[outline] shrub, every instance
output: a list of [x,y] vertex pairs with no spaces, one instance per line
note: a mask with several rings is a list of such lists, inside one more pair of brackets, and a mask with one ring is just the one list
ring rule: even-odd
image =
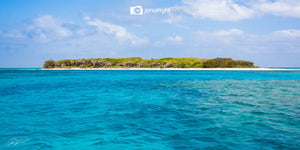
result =
[[103,68],[107,68],[111,67],[118,68],[126,68],[130,67],[141,68],[230,68],[239,67],[243,68],[250,67],[248,68],[255,67],[253,62],[238,60],[236,61],[230,58],[203,59],[195,58],[173,58],[167,57],[169,58],[153,59],[143,59],[139,57],[131,57],[127,58],[103,58],[105,59],[100,58],[78,59],[66,59],[57,61],[49,60],[44,63],[44,68],[51,68],[58,67],[62,68],[69,67],[80,67],[87,68],[85,67]]
[[49,60],[45,61],[45,62],[43,66],[43,68],[48,69],[55,68],[55,61],[53,60]]
[[254,67],[254,63],[249,61],[245,61],[239,60],[236,61],[230,58],[217,58],[215,59],[211,59],[204,62],[203,65],[204,68],[249,68]]

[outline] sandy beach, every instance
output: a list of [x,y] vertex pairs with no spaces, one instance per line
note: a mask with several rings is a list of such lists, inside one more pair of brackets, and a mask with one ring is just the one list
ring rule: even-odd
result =
[[268,68],[54,68],[52,69],[41,69],[44,70],[184,70],[191,70],[208,71],[280,71],[289,70],[291,69],[286,69]]

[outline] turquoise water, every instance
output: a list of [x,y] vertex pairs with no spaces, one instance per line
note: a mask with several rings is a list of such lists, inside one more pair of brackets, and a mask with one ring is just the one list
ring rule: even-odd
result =
[[18,149],[22,150],[43,149],[161,149],[243,149],[300,149],[300,71],[107,71],[56,71],[0,69],[0,149]]

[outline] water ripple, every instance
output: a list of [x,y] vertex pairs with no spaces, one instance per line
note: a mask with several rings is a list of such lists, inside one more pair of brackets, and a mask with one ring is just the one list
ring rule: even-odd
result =
[[207,71],[31,71],[27,70],[21,71],[1,71],[0,72],[0,149],[190,149],[300,149],[300,72],[279,72]]

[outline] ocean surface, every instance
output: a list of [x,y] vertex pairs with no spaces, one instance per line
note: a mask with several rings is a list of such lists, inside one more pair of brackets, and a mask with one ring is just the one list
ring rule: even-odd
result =
[[287,71],[145,71],[125,70],[121,71],[97,70],[50,71],[44,70],[18,69],[0,69],[0,150],[19,150],[52,149],[68,150],[81,149],[113,149],[117,150],[132,149],[150,150],[155,149],[161,150],[184,149],[190,150],[197,149],[264,149],[268,150],[277,149],[300,149],[300,71],[295,70]]

